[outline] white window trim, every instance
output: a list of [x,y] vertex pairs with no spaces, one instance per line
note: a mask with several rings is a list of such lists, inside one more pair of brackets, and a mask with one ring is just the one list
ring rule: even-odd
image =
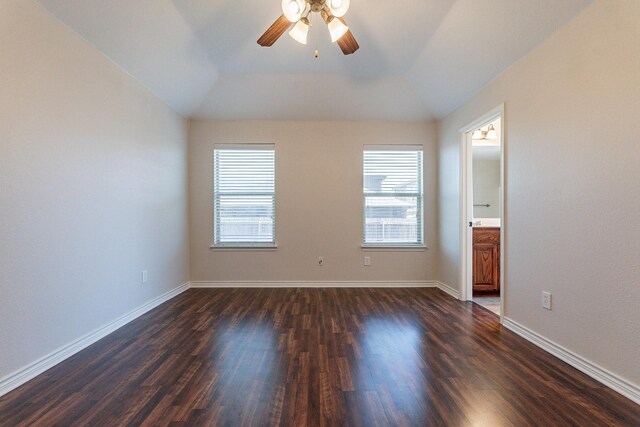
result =
[[216,228],[215,196],[215,181],[214,182],[214,190],[213,199],[214,203],[213,222],[213,241],[210,246],[210,250],[215,251],[265,251],[276,250],[278,247],[276,237],[277,224],[276,215],[277,198],[276,177],[276,168],[277,156],[275,144],[261,143],[232,143],[227,144],[214,144],[214,152],[213,175],[215,179],[215,150],[274,150],[274,189],[273,196],[274,216],[273,233],[274,241],[265,243],[237,242],[239,243],[216,243],[216,236],[215,232]]
[[424,245],[390,245],[368,244],[370,245],[362,244],[361,248],[363,252],[419,252],[423,252],[429,249],[429,247]]
[[362,241],[361,248],[363,252],[369,251],[388,252],[400,251],[411,252],[419,252],[426,251],[428,248],[425,243],[426,242],[425,221],[424,196],[424,145],[364,145],[362,152],[363,159],[362,166],[364,168],[364,151],[422,151],[422,159],[420,167],[421,177],[420,188],[420,192],[418,193],[420,217],[419,224],[421,236],[420,242],[416,243],[407,243],[395,242],[386,244],[377,242],[369,243],[365,242],[366,213],[365,208],[366,195],[364,191],[364,169],[362,175],[362,205],[363,209],[362,218],[363,222],[362,227]]
[[212,244],[210,247],[211,250],[216,251],[220,250],[221,251],[266,251],[275,250],[278,248],[278,244],[258,245],[238,245],[230,244],[218,245]]

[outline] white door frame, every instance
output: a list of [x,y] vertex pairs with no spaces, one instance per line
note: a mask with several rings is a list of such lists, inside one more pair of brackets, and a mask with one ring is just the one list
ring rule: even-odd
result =
[[500,173],[501,193],[500,218],[501,216],[500,237],[500,321],[502,323],[504,316],[504,305],[506,293],[505,270],[505,215],[506,195],[505,186],[505,152],[506,142],[505,107],[503,103],[459,130],[460,134],[460,196],[460,217],[461,221],[460,228],[460,251],[461,255],[460,262],[461,277],[460,275],[461,290],[460,299],[464,301],[471,301],[473,296],[472,281],[473,268],[472,263],[473,247],[472,229],[469,224],[473,210],[472,146],[471,132],[499,118],[501,119],[501,126],[500,133],[501,137],[500,156],[501,169]]

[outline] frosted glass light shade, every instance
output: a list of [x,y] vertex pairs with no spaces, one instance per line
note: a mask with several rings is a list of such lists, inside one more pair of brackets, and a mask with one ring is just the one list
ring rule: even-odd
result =
[[302,44],[306,45],[308,36],[309,29],[308,20],[305,24],[306,19],[304,18],[299,21],[289,33],[289,34],[293,39]]
[[304,12],[306,7],[305,0],[282,0],[282,9],[283,13],[287,19],[291,22],[295,22],[299,20]]
[[350,6],[350,0],[330,0],[328,3],[333,16],[340,17],[344,16],[347,12]]
[[349,28],[338,19],[335,18],[329,22],[328,27],[331,37],[332,42],[335,42],[341,38],[349,29]]
[[494,140],[498,139],[497,133],[493,125],[490,125],[487,132],[486,139],[490,140]]
[[483,132],[479,129],[478,129],[474,131],[472,135],[472,139],[479,140],[484,139],[484,137]]

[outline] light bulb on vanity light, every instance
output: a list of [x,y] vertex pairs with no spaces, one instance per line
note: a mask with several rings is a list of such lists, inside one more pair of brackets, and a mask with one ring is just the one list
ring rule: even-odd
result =
[[497,133],[492,123],[491,125],[489,125],[486,136],[486,139],[490,140],[494,140],[498,139]]

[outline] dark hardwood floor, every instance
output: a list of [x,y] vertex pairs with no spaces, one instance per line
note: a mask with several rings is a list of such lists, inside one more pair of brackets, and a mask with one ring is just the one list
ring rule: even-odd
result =
[[459,302],[435,289],[240,289],[214,290],[192,289],[154,310],[0,399],[0,426],[33,425],[142,425],[310,425],[500,426],[505,425],[640,426],[640,407],[501,327],[496,316],[475,304]]

